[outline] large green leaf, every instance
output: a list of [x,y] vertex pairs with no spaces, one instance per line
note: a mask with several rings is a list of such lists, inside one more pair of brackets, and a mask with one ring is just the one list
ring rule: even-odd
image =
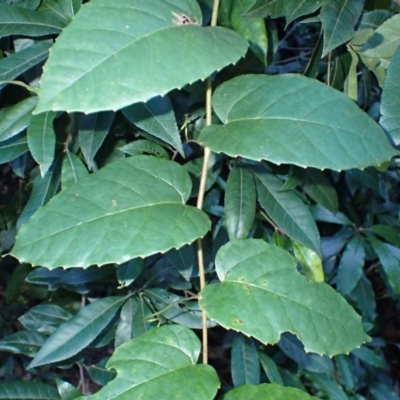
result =
[[92,342],[102,331],[109,323],[123,304],[128,299],[119,295],[114,297],[106,297],[88,305],[82,309],[73,317],[60,326],[49,338],[36,356],[27,367],[31,368],[67,359],[75,355]]
[[382,93],[381,112],[382,116],[380,120],[381,125],[387,130],[395,145],[400,145],[400,115],[399,111],[400,107],[399,89],[400,83],[400,48],[398,48],[388,69]]
[[184,153],[180,136],[171,102],[168,96],[163,97],[158,96],[145,103],[134,104],[124,109],[123,112],[126,117],[137,126],[145,131],[169,144],[174,148],[178,150],[180,154],[184,157]]
[[44,12],[42,13],[16,6],[4,4],[0,4],[0,38],[5,36],[16,35],[23,35],[36,37],[51,34],[58,34],[65,25],[65,23],[52,15]]
[[[116,110],[137,102],[145,102],[157,95],[163,95],[173,89],[206,77],[229,64],[237,61],[247,51],[247,42],[236,33],[220,27],[201,27],[202,19],[200,7],[195,0],[171,0],[167,2],[161,2],[157,0],[121,0],[117,2],[111,2],[107,0],[93,0],[85,4],[67,28],[62,32],[52,50],[41,81],[41,90],[37,113],[50,110],[83,111],[87,113],[103,110]],[[198,57],[204,53],[208,54],[206,58]]]
[[0,400],[59,400],[60,398],[59,394],[56,388],[52,386],[40,382],[26,381],[21,381],[15,382],[0,382]]
[[12,254],[20,260],[26,260],[32,264],[55,268],[59,266],[70,267],[87,267],[93,264],[121,263],[136,257],[144,257],[157,252],[164,252],[174,247],[178,248],[204,235],[210,227],[210,222],[205,213],[193,207],[185,205],[191,190],[191,183],[188,173],[178,164],[167,160],[150,156],[137,156],[109,164],[98,172],[81,180],[75,185],[61,192],[47,205],[34,214],[28,223],[21,227]]
[[[44,42],[46,43],[41,43],[35,44],[29,47],[11,55],[5,58],[0,61],[0,81],[8,81],[13,79],[35,65],[46,59],[48,55],[48,51],[52,44]],[[0,90],[3,86],[5,85],[0,85]]]
[[235,166],[230,173],[228,179],[225,194],[225,222],[230,239],[242,239],[246,238],[253,224],[255,215],[256,203],[256,190],[253,176],[248,169],[240,166]]
[[321,169],[328,168],[338,170],[353,168],[363,168],[370,165],[377,165],[390,159],[396,153],[381,128],[351,100],[346,95],[312,79],[296,75],[287,74],[278,76],[256,75],[246,75],[235,78],[217,88],[213,97],[213,108],[225,125],[212,125],[203,129],[199,137],[200,142],[217,152],[223,152],[232,156],[241,156],[258,161],[263,159],[276,163],[291,163],[304,167],[311,166]]
[[53,120],[56,116],[56,112],[47,112],[41,114],[32,116],[29,125],[27,134],[29,147],[33,157],[40,166],[41,175],[44,177],[50,168],[53,162],[55,154],[56,136],[53,127]]
[[308,208],[294,192],[290,191],[279,191],[283,183],[275,176],[262,167],[258,166],[251,169],[256,179],[257,195],[259,203],[269,216],[285,233],[296,241],[306,246],[319,255],[321,254],[320,243],[320,236],[315,222]]
[[281,333],[289,331],[297,335],[304,345],[306,351],[331,356],[340,353],[347,353],[370,339],[363,331],[361,319],[342,297],[327,284],[310,281],[297,272],[295,259],[284,250],[260,240],[249,239],[231,241],[220,249],[216,258],[216,268],[220,283],[206,285],[201,294],[200,304],[210,318],[227,328],[239,331],[249,336],[253,336],[264,343],[273,344],[278,342]]
[[242,400],[246,399],[257,400],[263,400],[267,399],[274,400],[308,400],[317,399],[314,397],[309,395],[303,391],[296,388],[289,387],[285,387],[280,385],[271,383],[272,384],[252,385],[245,385],[230,391],[221,399],[224,400]]
[[117,377],[96,394],[78,400],[100,400],[111,399],[115,400],[136,399],[155,399],[159,398],[165,400],[181,399],[190,400],[213,400],[220,384],[215,370],[210,365],[196,365],[200,350],[200,342],[195,334],[187,328],[177,325],[167,325],[148,332],[144,335],[117,348],[107,364],[108,369],[113,368],[117,370]]
[[352,39],[354,35],[354,25],[356,24],[363,9],[364,0],[327,0],[323,5],[320,16],[324,34],[323,57],[340,45]]

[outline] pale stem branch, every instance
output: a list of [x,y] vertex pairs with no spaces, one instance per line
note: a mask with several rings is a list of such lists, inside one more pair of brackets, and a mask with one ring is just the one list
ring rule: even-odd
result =
[[[211,152],[210,148],[204,147],[204,154],[202,172],[197,201],[197,208],[202,210],[208,172],[208,168]],[[208,364],[208,341],[207,320],[207,316],[204,310],[202,312],[202,354],[203,364]],[[206,82],[206,127],[212,124],[212,79],[210,76]],[[200,283],[200,289],[202,290],[205,286],[205,272],[202,239],[198,239],[197,244],[197,253],[199,269]],[[213,9],[211,21],[211,26],[216,26],[217,22],[220,0],[214,0],[213,5]]]

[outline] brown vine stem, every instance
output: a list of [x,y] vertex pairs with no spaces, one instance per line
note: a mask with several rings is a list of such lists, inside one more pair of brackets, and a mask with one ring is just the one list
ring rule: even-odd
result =
[[[197,208],[202,210],[208,172],[208,168],[211,152],[210,148],[204,147],[204,155],[201,178],[200,183],[197,201]],[[207,316],[204,310],[202,312],[202,356],[203,364],[208,364],[208,339]],[[201,291],[206,285],[205,280],[205,271],[202,239],[198,239],[197,244],[197,253],[199,269],[200,283],[200,287]],[[211,125],[212,121],[212,105],[211,101],[212,97],[212,79],[210,76],[206,82],[206,126]],[[216,26],[217,24],[218,13],[220,0],[214,0],[213,5],[213,9],[211,22],[210,26]]]

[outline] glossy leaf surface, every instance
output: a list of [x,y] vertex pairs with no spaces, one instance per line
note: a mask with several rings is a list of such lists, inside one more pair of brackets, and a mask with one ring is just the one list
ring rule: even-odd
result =
[[381,128],[351,100],[343,94],[315,80],[297,75],[286,74],[278,76],[254,75],[246,75],[235,78],[217,88],[213,96],[213,108],[224,125],[212,125],[203,129],[198,140],[216,152],[223,152],[231,156],[240,156],[254,160],[267,160],[277,164],[291,163],[304,167],[310,166],[320,169],[328,168],[338,170],[353,168],[363,168],[370,165],[378,165],[390,159],[395,153]]
[[[204,213],[193,207],[184,205],[191,192],[190,178],[185,170],[174,162],[148,156],[139,156],[112,163],[60,193],[47,206],[36,212],[29,222],[20,229],[13,255],[21,260],[28,260],[32,264],[55,268],[59,266],[72,267],[87,267],[93,264],[121,263],[136,257],[144,257],[157,252],[164,252],[174,247],[178,248],[205,234],[209,230],[210,222]],[[74,247],[73,253],[65,250]]]
[[216,373],[212,367],[207,365],[196,365],[200,350],[200,343],[196,335],[191,331],[184,327],[176,325],[167,325],[150,331],[144,335],[117,348],[107,364],[108,369],[114,368],[117,372],[117,377],[94,395],[82,398],[79,400],[97,400],[112,399],[117,400],[146,398],[151,399],[161,398],[165,400],[171,400],[179,398],[190,400],[213,400],[219,386],[219,381]]
[[311,396],[304,392],[298,389],[290,387],[286,387],[276,384],[272,384],[252,385],[246,385],[235,389],[228,392],[222,399],[225,400],[241,400],[245,399],[258,400],[272,399],[277,400],[307,400],[316,399],[316,397]]
[[[80,11],[70,24],[62,33],[53,47],[42,78],[40,98],[36,113],[52,110],[82,111],[88,113],[103,110],[116,110],[137,102],[145,102],[157,95],[163,95],[173,89],[209,76],[213,72],[235,62],[246,53],[247,42],[234,32],[218,27],[201,28],[202,20],[200,7],[195,0],[174,0],[160,3],[156,0],[123,0],[111,3],[107,0],[94,0],[82,6]],[[206,62],[195,55],[206,51],[208,55]],[[113,71],[112,77],[108,74]]]
[[[264,343],[272,344],[278,342],[281,333],[289,331],[297,335],[304,345],[306,351],[331,356],[340,353],[346,353],[359,346],[369,339],[362,328],[361,319],[339,294],[326,284],[308,281],[296,271],[296,261],[286,251],[260,240],[249,239],[233,241],[222,247],[217,254],[216,268],[220,283],[208,285],[202,292],[201,306],[211,318],[227,328],[239,331],[249,336],[253,336]],[[346,319],[346,325],[342,324]]]
[[92,342],[108,324],[126,300],[127,297],[115,296],[113,297],[106,297],[88,305],[82,309],[73,317],[60,326],[49,338],[29,366],[31,368],[68,359],[76,354]]

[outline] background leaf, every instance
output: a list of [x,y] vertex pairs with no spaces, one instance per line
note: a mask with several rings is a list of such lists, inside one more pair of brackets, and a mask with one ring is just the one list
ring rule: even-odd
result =
[[46,112],[46,113],[35,115],[31,118],[28,129],[28,142],[30,151],[35,161],[39,164],[42,177],[44,177],[52,165],[54,158],[56,139],[55,133],[53,127],[53,120],[56,116],[56,112]]
[[163,97],[157,96],[145,103],[137,103],[123,109],[124,115],[132,122],[141,129],[171,145],[175,149],[184,157],[184,153],[180,136],[171,102],[168,96]]
[[32,400],[59,400],[60,397],[56,388],[50,385],[39,382],[33,382],[31,381],[27,382],[21,381],[16,382],[0,382],[0,400],[13,400],[17,399]]
[[233,383],[235,387],[241,386],[247,384],[253,384],[255,385],[260,383],[260,366],[258,354],[256,347],[252,339],[241,334],[237,334],[232,342],[231,355],[231,371]]
[[314,220],[306,205],[300,199],[296,194],[290,191],[280,192],[281,181],[262,167],[252,167],[252,171],[256,179],[257,195],[259,203],[273,221],[290,237],[296,241],[310,248],[319,255],[321,254],[319,233]]
[[256,207],[256,190],[253,176],[248,169],[237,165],[233,168],[229,174],[225,195],[225,222],[230,240],[231,239],[245,239],[247,236],[252,226],[254,220]]
[[[368,340],[368,336],[364,333],[360,318],[341,296],[328,285],[307,280],[296,271],[294,259],[284,250],[260,240],[247,239],[232,241],[219,250],[216,260],[216,269],[221,283],[209,284],[202,290],[200,304],[210,318],[227,328],[239,331],[249,336],[253,336],[265,344],[272,344],[278,342],[281,333],[288,331],[295,333],[305,346],[306,351],[330,356],[352,350]],[[346,319],[346,325],[342,324]]]
[[96,301],[88,305],[81,310],[73,317],[60,326],[49,338],[34,359],[27,368],[31,368],[67,359],[78,353],[96,338],[108,324],[115,315],[119,309],[127,299],[126,297],[116,296],[109,296]]
[[[87,267],[93,264],[121,263],[136,257],[142,257],[186,244],[205,234],[209,228],[210,222],[206,215],[197,209],[184,205],[190,194],[191,186],[189,176],[183,168],[175,163],[164,159],[147,156],[138,156],[110,164],[98,172],[80,181],[75,185],[63,191],[47,206],[36,212],[29,222],[20,229],[12,254],[19,259],[29,259],[29,263],[55,268],[59,266],[72,267]],[[74,254],[62,250],[74,246]],[[104,232],[99,237],[96,232]]]
[[3,37],[13,35],[21,35],[37,37],[52,34],[59,34],[65,25],[62,21],[47,13],[41,13],[21,7],[4,4],[0,4],[0,38]]
[[396,52],[388,69],[385,82],[382,93],[381,111],[382,115],[380,119],[380,123],[386,130],[389,134],[395,145],[400,145],[400,116],[398,111],[400,106],[399,92],[400,78],[400,47]]
[[351,100],[340,92],[312,79],[296,75],[285,74],[278,76],[256,75],[245,75],[234,78],[218,87],[213,96],[213,108],[224,125],[212,125],[204,128],[199,137],[200,142],[216,152],[223,152],[233,157],[240,156],[257,161],[263,159],[277,164],[290,163],[304,167],[310,166],[320,169],[328,168],[338,170],[353,168],[363,168],[370,165],[378,165],[390,159],[395,153],[381,128]]
[[[196,0],[176,0],[160,3],[155,0],[123,0],[111,4],[106,0],[95,0],[83,5],[79,13],[62,33],[53,47],[41,81],[41,90],[37,113],[50,110],[82,111],[87,113],[104,110],[116,110],[137,102],[145,102],[157,95],[163,95],[173,89],[209,76],[213,72],[237,60],[246,53],[247,43],[238,34],[220,27],[201,27],[202,21],[201,11]],[[207,62],[201,62],[192,55],[207,50]],[[179,20],[183,14],[192,22],[183,26]],[[114,71],[113,79],[109,79],[108,71]],[[60,74],[68,79],[61,80],[57,78]],[[116,34],[110,38],[110,29]],[[94,84],[101,80],[103,85]]]

